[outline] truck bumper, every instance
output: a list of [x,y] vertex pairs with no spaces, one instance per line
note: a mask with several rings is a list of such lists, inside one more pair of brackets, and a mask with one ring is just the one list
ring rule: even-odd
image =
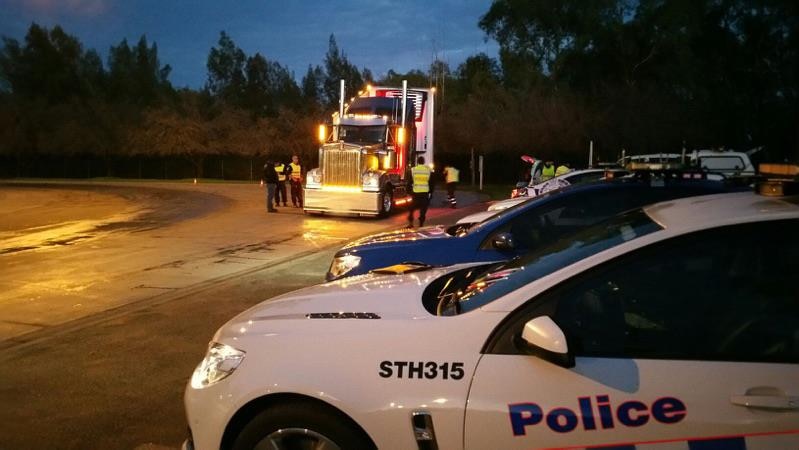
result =
[[381,194],[376,192],[349,192],[327,191],[323,189],[304,189],[303,206],[304,210],[308,212],[327,213],[332,214],[376,216],[380,213],[380,206]]

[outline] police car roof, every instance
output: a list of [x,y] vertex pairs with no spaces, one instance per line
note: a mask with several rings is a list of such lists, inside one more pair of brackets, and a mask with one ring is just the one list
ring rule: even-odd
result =
[[794,218],[799,218],[799,196],[783,197],[772,197],[760,195],[750,191],[745,192],[718,194],[686,198],[663,202],[648,206],[644,208],[645,212],[656,222],[668,230],[674,231],[707,228],[741,223]]

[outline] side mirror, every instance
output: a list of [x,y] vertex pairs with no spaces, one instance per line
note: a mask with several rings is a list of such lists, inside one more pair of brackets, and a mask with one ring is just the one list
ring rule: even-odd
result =
[[503,251],[509,251],[515,249],[515,243],[512,234],[507,232],[503,232],[496,235],[492,240],[492,245],[497,249]]
[[520,345],[530,354],[565,368],[570,368],[575,366],[574,355],[569,351],[564,333],[558,325],[548,316],[539,316],[527,322],[521,334]]

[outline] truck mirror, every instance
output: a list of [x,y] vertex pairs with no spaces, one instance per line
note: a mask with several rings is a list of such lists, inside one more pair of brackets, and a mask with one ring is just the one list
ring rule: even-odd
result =
[[569,351],[565,336],[561,328],[548,316],[539,316],[527,322],[524,327],[520,337],[517,341],[522,350],[530,354],[565,368],[570,368],[575,366],[574,355]]

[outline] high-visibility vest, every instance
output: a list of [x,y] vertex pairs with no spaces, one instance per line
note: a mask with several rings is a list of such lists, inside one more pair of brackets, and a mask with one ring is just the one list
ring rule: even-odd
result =
[[286,180],[286,176],[284,172],[285,168],[285,165],[281,163],[281,164],[275,166],[275,169],[278,174],[278,181],[284,181]]
[[291,172],[291,176],[292,180],[297,181],[301,181],[301,166],[300,164],[296,164],[292,162],[290,166],[292,170]]
[[556,170],[554,166],[554,165],[548,167],[544,166],[541,173],[542,180],[546,180],[554,177],[555,175]]
[[459,182],[459,173],[458,169],[455,168],[450,166],[445,167],[446,177],[446,183],[455,183]]
[[562,165],[558,167],[555,172],[555,176],[559,176],[569,172],[570,170],[569,168],[564,165]]
[[413,182],[413,193],[429,193],[429,183],[431,175],[431,170],[428,166],[424,165],[416,165],[411,170]]

